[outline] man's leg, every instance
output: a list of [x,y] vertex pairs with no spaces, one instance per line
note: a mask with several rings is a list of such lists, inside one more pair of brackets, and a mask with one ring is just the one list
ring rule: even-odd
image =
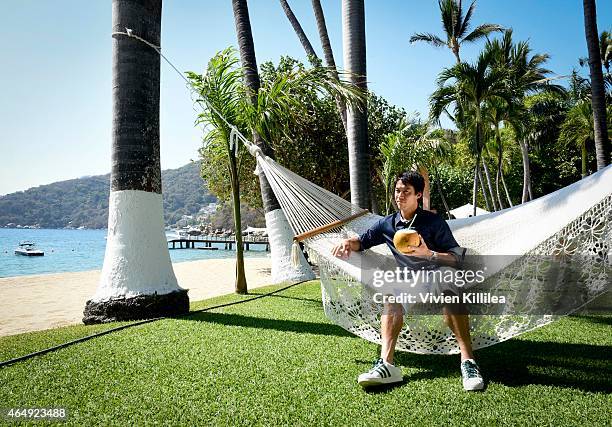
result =
[[466,314],[461,314],[453,313],[453,310],[445,306],[444,309],[444,320],[456,337],[461,353],[461,361],[468,359],[474,359],[471,338],[469,328],[469,316]]
[[464,390],[471,391],[482,390],[484,387],[484,381],[479,368],[474,359],[470,333],[469,328],[469,316],[466,314],[460,314],[448,307],[444,307],[444,320],[453,332],[460,348],[461,356],[461,370],[463,386]]
[[382,343],[381,358],[376,361],[371,369],[367,372],[358,376],[358,383],[364,387],[402,382],[403,377],[401,369],[393,365],[393,358],[396,343],[403,324],[403,309],[401,304],[385,304],[381,318],[381,329]]
[[393,364],[394,353],[396,344],[403,325],[403,309],[401,304],[385,304],[383,312],[381,316],[381,330],[382,342],[381,357],[386,363]]

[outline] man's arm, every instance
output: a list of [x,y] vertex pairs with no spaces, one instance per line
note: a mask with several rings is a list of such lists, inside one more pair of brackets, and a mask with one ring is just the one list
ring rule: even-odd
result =
[[371,247],[384,243],[384,240],[382,232],[382,223],[383,219],[380,219],[370,227],[366,232],[359,236],[350,238],[344,240],[332,249],[332,254],[337,257],[344,259],[348,258],[352,251],[359,251],[368,249]]

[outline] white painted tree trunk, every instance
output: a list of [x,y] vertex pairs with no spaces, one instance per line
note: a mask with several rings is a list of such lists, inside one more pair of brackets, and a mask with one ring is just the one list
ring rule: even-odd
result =
[[109,218],[106,251],[101,277],[97,290],[92,299],[93,302],[101,302],[117,298],[131,298],[136,296],[157,294],[161,295],[182,290],[178,285],[172,266],[167,246],[167,242],[164,232],[162,194],[136,190],[111,191],[109,203]]
[[316,277],[310,266],[300,251],[300,264],[297,268],[292,265],[291,257],[293,241],[293,233],[282,209],[276,209],[276,210],[266,213],[265,218],[269,238],[272,263],[272,283],[292,282],[296,282],[308,280],[312,280]]

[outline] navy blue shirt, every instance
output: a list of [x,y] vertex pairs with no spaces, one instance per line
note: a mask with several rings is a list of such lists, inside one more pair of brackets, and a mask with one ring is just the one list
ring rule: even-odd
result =
[[[413,269],[429,269],[436,268],[439,266],[423,258],[407,256],[398,251],[393,244],[393,238],[397,230],[408,228],[412,217],[404,223],[399,212],[397,212],[380,219],[373,226],[360,236],[361,250],[365,250],[377,245],[386,243],[400,267],[407,267]],[[416,211],[416,218],[412,224],[411,229],[415,229],[419,233],[430,250],[438,252],[447,252],[453,254],[459,263],[463,260],[465,249],[460,247],[456,241],[446,221],[436,214],[424,210],[419,207]]]

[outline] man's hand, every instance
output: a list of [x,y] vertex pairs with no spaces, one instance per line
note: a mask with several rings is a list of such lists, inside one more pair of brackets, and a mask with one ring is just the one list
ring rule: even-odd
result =
[[432,252],[428,247],[424,241],[421,235],[419,233],[420,245],[418,246],[410,246],[414,251],[408,254],[410,256],[422,258],[430,258],[432,254]]
[[[420,241],[420,246],[411,246],[415,251],[406,255],[411,256],[422,258],[430,260],[434,252],[428,248],[421,235],[419,235]],[[457,260],[455,256],[449,253],[443,252],[444,253],[438,252],[437,257],[435,262],[439,265],[444,265],[453,267],[457,267]]]
[[339,258],[344,259],[348,259],[352,251],[360,250],[361,244],[357,237],[352,238],[343,240],[340,244],[336,245],[332,250],[332,255]]

